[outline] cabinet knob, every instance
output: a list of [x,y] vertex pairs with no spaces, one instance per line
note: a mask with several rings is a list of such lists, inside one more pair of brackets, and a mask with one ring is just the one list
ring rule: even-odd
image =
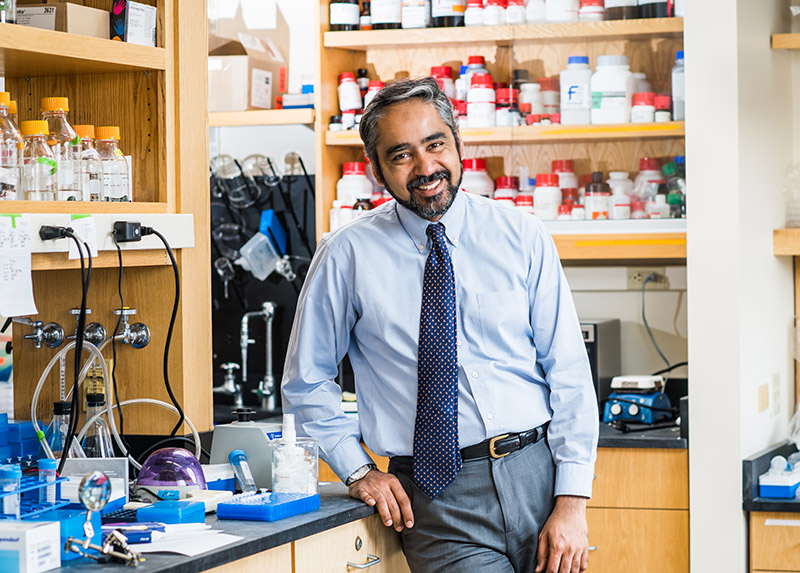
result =
[[598,546],[589,546],[588,549],[589,552],[598,550]]
[[351,562],[347,561],[347,567],[355,569],[365,569],[377,564],[381,561],[380,557],[371,554],[367,554],[367,561],[362,564],[358,564]]

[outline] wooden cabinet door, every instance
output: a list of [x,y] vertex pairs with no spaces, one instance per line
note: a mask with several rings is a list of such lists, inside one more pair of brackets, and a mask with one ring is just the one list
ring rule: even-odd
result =
[[664,510],[588,508],[587,513],[590,551],[588,573],[689,573],[689,513],[684,510]]
[[598,452],[592,496],[588,503],[589,507],[671,509],[688,509],[688,452],[684,449],[672,449],[598,448]]
[[384,526],[376,514],[355,522],[343,525],[307,538],[293,542],[295,573],[352,573],[353,569],[348,567],[348,562],[360,565],[366,564],[376,557],[380,558],[380,562],[366,569],[371,573],[405,573],[409,570],[400,546],[400,535],[393,530]]
[[800,515],[791,513],[781,513],[751,512],[750,517],[750,547],[751,567],[753,571],[775,570],[786,571],[800,571]]
[[249,556],[227,564],[219,566],[208,571],[208,573],[262,573],[268,571],[272,573],[292,573],[292,564],[291,545],[288,543],[269,550]]

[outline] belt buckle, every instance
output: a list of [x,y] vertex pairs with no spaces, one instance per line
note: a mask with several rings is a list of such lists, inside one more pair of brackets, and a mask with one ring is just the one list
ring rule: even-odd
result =
[[499,435],[494,437],[490,439],[489,444],[489,453],[492,458],[497,459],[507,456],[511,452],[507,452],[502,454],[497,454],[495,451],[495,445],[497,441],[503,439],[507,438],[510,434]]

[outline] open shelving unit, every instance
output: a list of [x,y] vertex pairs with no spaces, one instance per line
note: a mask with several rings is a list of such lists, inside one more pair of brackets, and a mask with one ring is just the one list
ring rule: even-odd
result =
[[781,34],[773,34],[771,38],[771,43],[772,49],[791,50],[800,50],[800,33],[785,33]]
[[[9,24],[0,24],[0,75],[5,76],[5,88],[18,103],[18,120],[40,119],[40,98],[58,95],[70,99],[69,121],[73,124],[119,125],[122,151],[132,156],[132,203],[0,201],[1,213],[29,213],[40,221],[51,215],[78,214],[98,215],[97,219],[135,221],[154,214],[169,219],[169,230],[174,229],[172,215],[194,216],[194,238],[183,232],[180,245],[172,241],[182,283],[192,287],[183,290],[172,342],[169,371],[173,391],[198,430],[209,430],[212,425],[210,314],[210,250],[207,221],[209,217],[206,61],[207,47],[207,15],[191,0],[141,0],[157,8],[157,47],[151,47]],[[138,309],[137,319],[148,325],[153,333],[150,344],[142,350],[117,352],[120,400],[144,396],[170,401],[163,384],[162,357],[174,297],[172,271],[165,249],[147,246],[140,250],[123,248],[125,306]],[[34,294],[38,312],[34,319],[57,322],[71,333],[76,320],[68,311],[80,302],[79,262],[60,252],[34,252],[31,261]],[[94,260],[87,305],[93,309],[92,318],[112,332],[117,319],[112,311],[120,305],[117,295],[117,252],[101,250]],[[14,378],[23,382],[37,376],[56,350],[36,348],[22,337],[28,330],[14,327]],[[174,415],[137,406],[125,414],[125,428],[129,434],[168,434],[175,423]],[[34,385],[21,383],[14,387],[15,412],[20,419],[26,419]],[[41,397],[42,405],[57,398],[55,385],[46,385]],[[84,0],[84,5],[110,11],[111,0]]]
[[[327,118],[339,113],[337,94],[338,74],[360,68],[368,69],[370,77],[388,81],[398,77],[416,77],[429,74],[431,66],[448,65],[455,69],[471,55],[484,55],[488,70],[496,81],[509,81],[514,68],[528,69],[531,78],[557,76],[571,55],[587,55],[593,67],[599,54],[627,54],[633,71],[645,71],[656,92],[669,93],[675,51],[683,49],[683,18],[674,18],[512,26],[340,32],[328,31],[328,0],[321,0],[316,15],[319,28],[315,103],[317,140],[317,230],[320,235],[328,229],[328,217],[343,162],[362,160],[364,147],[356,131],[327,132]],[[682,121],[656,124],[497,127],[486,129],[462,129],[466,158],[485,157],[490,177],[515,174],[519,166],[527,166],[531,175],[548,172],[554,159],[574,158],[578,173],[618,170],[636,173],[640,156],[668,157],[685,154],[685,126]],[[634,230],[613,234],[553,234],[563,261],[620,260],[686,260],[686,230],[669,233],[648,233],[646,223]]]
[[254,126],[293,125],[299,124],[313,126],[314,122],[314,109],[278,109],[274,110],[258,110],[223,112],[209,112],[209,127],[231,127]]

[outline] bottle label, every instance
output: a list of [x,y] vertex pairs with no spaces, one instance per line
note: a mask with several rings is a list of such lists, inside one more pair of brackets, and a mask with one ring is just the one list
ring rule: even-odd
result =
[[431,8],[432,16],[433,18],[455,16],[461,16],[465,14],[467,4],[466,0],[432,0]]
[[572,84],[562,87],[561,107],[572,109],[589,109],[589,92],[590,94],[589,84],[585,83],[579,84]]
[[330,5],[330,25],[359,25],[359,8],[358,4],[332,3]]
[[682,73],[672,73],[672,95],[674,101],[676,99],[680,100],[685,99],[685,75]]
[[605,110],[620,109],[626,107],[626,92],[606,91],[608,92],[592,92],[592,109],[599,110]]
[[632,7],[637,7],[637,0],[605,0],[605,8],[607,9],[611,8]]
[[359,22],[359,26],[361,30],[371,30],[372,28],[372,20],[371,15],[367,16],[361,16]]
[[425,0],[403,0],[402,5],[402,25],[403,29],[422,28],[428,27],[430,23],[430,4]]
[[402,0],[374,0],[371,4],[371,15],[373,25],[380,24],[400,24],[402,20]]

